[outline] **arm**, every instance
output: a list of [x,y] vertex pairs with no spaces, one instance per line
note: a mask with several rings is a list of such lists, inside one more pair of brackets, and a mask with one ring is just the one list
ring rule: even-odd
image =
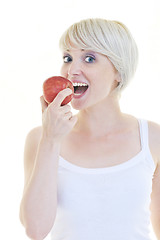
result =
[[68,88],[59,93],[51,104],[47,105],[43,98],[41,96],[42,110],[43,113],[42,118],[42,127],[32,130],[28,135],[26,141],[24,155],[24,161],[25,181],[23,195],[21,202],[20,209],[20,218],[23,225],[29,238],[35,240],[41,240],[45,238],[50,231],[53,225],[56,216],[57,202],[57,183],[58,163],[60,151],[61,141],[67,133],[68,134],[75,124],[77,120],[76,116],[71,117],[71,109],[69,105],[61,106],[61,102],[71,93]]
[[151,151],[154,159],[157,164],[157,166],[153,177],[152,184],[151,205],[150,207],[151,211],[151,218],[153,229],[157,238],[157,240],[160,240],[160,126],[157,124],[151,122],[149,125],[149,138]]
[[38,129],[33,129],[29,134],[26,140],[24,157],[25,177],[25,185],[23,193],[23,197],[21,202],[20,213],[20,219],[26,230],[26,234],[32,239],[37,240],[43,239],[49,232],[53,225],[55,218],[56,214],[57,202],[57,175],[58,161],[60,148],[60,144],[56,142],[51,142],[43,137],[41,137],[39,142],[39,136]]

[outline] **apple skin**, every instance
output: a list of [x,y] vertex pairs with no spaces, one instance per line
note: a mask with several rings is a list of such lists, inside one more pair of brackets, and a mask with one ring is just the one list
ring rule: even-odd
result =
[[70,88],[71,89],[73,93],[65,98],[61,104],[61,106],[65,105],[71,101],[73,97],[74,92],[74,88],[72,82],[65,78],[60,76],[54,76],[45,80],[43,84],[43,95],[45,100],[48,104],[52,102],[59,92],[66,88]]

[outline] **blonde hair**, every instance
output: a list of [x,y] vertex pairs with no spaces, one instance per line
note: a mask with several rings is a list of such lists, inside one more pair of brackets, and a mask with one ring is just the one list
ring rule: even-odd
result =
[[130,32],[126,26],[122,23],[118,21],[114,21],[103,19],[97,18],[93,18],[95,19],[90,19],[82,20],[70,26],[64,33],[60,39],[59,45],[61,49],[65,50],[69,48],[72,48],[71,45],[75,45],[76,47],[80,47],[84,49],[91,49],[102,54],[107,56],[119,73],[121,80],[116,89],[121,90],[125,88],[129,82],[133,77],[137,67],[138,57],[138,51],[137,46]]

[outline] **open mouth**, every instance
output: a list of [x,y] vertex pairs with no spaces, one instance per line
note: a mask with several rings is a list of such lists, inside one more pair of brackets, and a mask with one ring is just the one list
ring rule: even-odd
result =
[[85,83],[73,83],[74,89],[74,95],[77,96],[83,95],[85,93],[89,86]]

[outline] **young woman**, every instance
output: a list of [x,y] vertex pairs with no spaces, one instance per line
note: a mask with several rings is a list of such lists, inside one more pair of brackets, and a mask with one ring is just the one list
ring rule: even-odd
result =
[[77,115],[73,116],[69,105],[60,106],[65,97],[71,94],[71,90],[67,89],[61,91],[49,106],[41,96],[42,112],[42,126],[31,130],[26,140],[24,159],[25,175],[25,183],[23,196],[20,209],[20,217],[28,235],[31,239],[38,240],[44,239],[51,231],[51,240],[150,240],[150,223],[152,222],[157,239],[160,239],[160,125],[125,114],[120,110],[119,99],[122,90],[126,87],[136,70],[138,55],[136,44],[131,34],[124,24],[116,21],[110,21],[103,19],[87,19],[74,24],[63,34],[60,43],[63,55],[63,64],[61,70],[61,75],[69,80],[74,84],[75,92],[71,103],[73,108],[79,110]]

